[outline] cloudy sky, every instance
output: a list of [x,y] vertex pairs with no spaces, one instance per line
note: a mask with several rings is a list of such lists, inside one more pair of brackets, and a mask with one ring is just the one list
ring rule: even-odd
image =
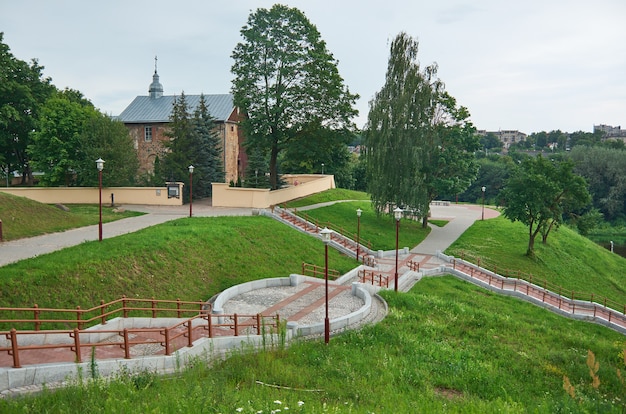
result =
[[[283,4],[299,8],[319,30],[329,50],[339,62],[339,72],[352,92],[360,94],[358,127],[365,125],[369,101],[383,85],[391,40],[403,30],[420,41],[419,60],[423,66],[436,62],[439,66],[439,76],[460,105],[467,106],[477,129],[515,129],[528,133],[559,129],[563,131],[591,131],[594,124],[621,125],[626,130],[626,1],[620,0],[383,0],[284,0]],[[58,89],[68,87],[79,90],[103,112],[117,116],[137,95],[146,95],[154,69],[154,56],[158,55],[158,72],[166,94],[229,93],[231,88],[230,56],[251,11],[260,7],[269,8],[276,2],[260,0],[234,0],[227,2],[196,0],[116,0],[98,1],[76,0],[0,0],[0,31],[14,56],[27,62],[36,57]]]

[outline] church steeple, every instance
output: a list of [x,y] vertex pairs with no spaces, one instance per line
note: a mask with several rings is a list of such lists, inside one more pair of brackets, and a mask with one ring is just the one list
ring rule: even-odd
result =
[[157,72],[157,58],[155,55],[155,71],[153,76],[153,80],[149,88],[149,95],[151,99],[155,99],[159,98],[163,96],[163,87],[161,83],[159,81],[159,76]]

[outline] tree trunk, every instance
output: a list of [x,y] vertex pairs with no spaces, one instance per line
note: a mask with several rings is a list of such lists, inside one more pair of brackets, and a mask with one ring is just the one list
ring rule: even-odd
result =
[[535,255],[534,250],[534,246],[535,236],[531,234],[531,235],[529,238],[528,248],[527,251],[526,255],[530,257],[534,257]]
[[428,226],[428,215],[425,215],[422,219],[422,228],[427,228]]
[[274,190],[278,189],[277,165],[278,145],[274,144],[271,149],[271,153],[269,166],[270,172],[270,181],[271,189]]

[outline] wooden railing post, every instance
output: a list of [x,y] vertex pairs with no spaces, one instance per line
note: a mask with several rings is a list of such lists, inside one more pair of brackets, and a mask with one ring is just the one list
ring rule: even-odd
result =
[[171,354],[170,349],[169,332],[169,328],[165,328],[164,331],[165,349],[165,354],[169,356]]
[[127,359],[131,359],[130,352],[130,347],[128,329],[126,328],[124,329],[123,330],[123,338],[124,344],[123,346],[125,355],[124,358]]
[[193,325],[192,320],[190,320],[187,322],[188,334],[188,347],[192,347],[193,345]]
[[101,319],[101,323],[102,325],[106,325],[105,307],[104,304],[105,304],[104,300],[102,300],[100,301]]
[[157,316],[156,303],[154,299],[154,297],[153,296],[151,302],[152,314],[152,318],[156,318]]
[[234,317],[234,325],[235,335],[233,336],[239,336],[238,325],[238,316],[235,312]]
[[77,325],[78,329],[82,329],[81,316],[81,310],[80,306],[78,306],[76,307],[77,311],[76,310]]
[[34,315],[35,323],[34,328],[35,326],[35,331],[39,331],[40,329],[41,321],[40,323],[39,318],[40,312],[38,308],[38,304],[34,304]]
[[176,299],[177,305],[177,317],[180,318],[181,318],[181,302],[179,298]]
[[15,328],[12,328],[8,336],[11,342],[12,353],[13,359],[13,368],[21,368],[20,362],[19,359],[19,348],[17,338],[17,332]]
[[76,362],[81,363],[82,361],[81,345],[80,340],[80,332],[79,328],[75,328],[73,332],[76,358]]
[[210,314],[209,314],[207,318],[208,332],[209,338],[211,338],[213,337],[213,333],[212,318]]
[[123,318],[128,318],[127,300],[127,299],[126,295],[123,295],[122,300]]
[[259,313],[258,312],[256,316],[257,322],[256,320],[257,330],[257,335],[261,335],[261,322],[262,322],[261,318],[261,314]]

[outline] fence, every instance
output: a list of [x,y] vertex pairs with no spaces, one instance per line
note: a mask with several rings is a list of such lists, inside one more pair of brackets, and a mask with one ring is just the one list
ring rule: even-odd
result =
[[[122,298],[106,303],[102,300],[100,305],[87,309],[83,309],[79,306],[74,309],[41,308],[36,304],[31,308],[18,308],[0,307],[0,315],[10,314],[10,318],[0,318],[0,327],[10,323],[12,327],[21,326],[32,326],[35,331],[41,330],[41,324],[53,324],[53,326],[74,325],[80,330],[87,326],[91,326],[97,323],[105,325],[110,317],[121,314],[123,318],[128,318],[130,313],[136,314],[149,311],[152,317],[176,314],[177,319],[186,314],[211,310],[206,308],[206,302],[202,301],[161,300],[151,299],[130,298],[123,296]],[[50,315],[49,319],[41,316],[42,314]],[[62,316],[59,319],[53,316]],[[27,317],[32,314],[32,318]],[[71,319],[66,315],[70,315]]]
[[[356,239],[356,234],[353,234],[340,227],[336,226],[329,222],[321,222],[305,214],[300,216],[286,209],[274,206],[273,210],[281,219],[308,233],[318,234],[323,226],[333,231],[330,239],[339,245],[344,247],[346,253],[356,252],[357,248],[357,244],[352,238]],[[371,246],[371,242],[360,238],[359,246],[360,253],[357,259],[365,262],[368,256],[372,255]]]
[[358,273],[359,283],[368,283],[372,285],[388,288],[389,286],[389,276],[384,276],[380,273],[378,273],[374,270],[364,269],[360,269]]
[[[37,329],[31,330],[19,330],[12,328],[8,331],[0,332],[0,337],[6,338],[4,342],[0,340],[0,353],[7,352],[11,361],[0,357],[1,366],[21,367],[20,356],[35,356],[37,351],[48,350],[63,354],[59,358],[82,363],[84,349],[106,349],[107,356],[131,359],[131,349],[137,345],[149,345],[158,347],[152,354],[162,352],[170,356],[175,349],[193,346],[193,342],[203,337],[213,338],[217,336],[238,336],[242,334],[252,334],[261,335],[264,329],[270,329],[277,333],[280,323],[280,316],[246,315],[239,314],[212,316],[206,308],[186,309],[184,305],[204,305],[203,302],[168,301],[149,299],[133,299],[124,298],[86,310],[77,310],[41,308],[0,308],[0,311],[13,313],[32,312],[34,319],[1,319],[5,323],[12,321],[21,324],[31,324]],[[123,315],[122,321],[127,320],[130,313],[138,314],[145,313],[151,315],[149,319],[156,325],[160,323],[165,326],[152,327],[105,329],[107,317],[116,313]],[[40,330],[43,323],[57,324],[62,323],[70,323],[78,325],[74,329],[58,330]],[[41,319],[41,312],[49,312],[53,314],[75,313],[76,319]],[[158,314],[163,312],[174,313],[177,319],[158,318]],[[99,311],[99,315],[88,319],[81,318],[85,312]],[[98,320],[101,324],[85,330],[79,327]],[[144,303],[149,302],[151,306],[128,306],[133,302]],[[175,308],[159,308],[158,304],[176,304]],[[121,303],[119,308],[109,312],[107,308]],[[187,318],[181,318],[182,314],[192,312],[196,314]],[[132,317],[133,321],[142,320],[138,317]]]
[[[610,327],[626,335],[626,305],[623,306],[605,297],[601,297],[591,294],[567,290],[544,279],[540,280],[522,272],[508,272],[506,277],[480,266],[480,261],[475,264],[438,253],[439,257],[452,263],[453,270],[456,275],[481,286],[503,293],[513,294],[534,303],[543,305],[547,308],[578,319],[591,320]],[[624,309],[623,313],[615,309]]]
[[[566,289],[561,286],[543,279],[524,272],[504,269],[504,275],[499,275],[497,266],[493,265],[491,271],[494,275],[501,276],[507,279],[514,279],[519,282],[521,281],[525,282],[529,285],[542,287],[544,290],[556,293],[561,297],[566,297],[572,301],[584,301],[594,303],[600,303],[605,307],[614,309],[626,315],[626,304],[621,304],[604,296],[597,295],[593,293],[582,292]],[[487,270],[489,270],[484,260],[478,257],[473,259],[475,259],[477,268]],[[460,259],[464,261],[465,254],[462,254]],[[453,260],[453,267],[455,267],[457,260]],[[464,263],[472,264],[469,261]],[[475,271],[472,268],[470,272]]]
[[[302,275],[308,276],[319,277],[317,276],[325,277],[325,267],[312,264],[304,263],[303,261],[302,266]],[[328,269],[328,276],[330,280],[336,280],[341,276],[340,272],[334,269]]]

